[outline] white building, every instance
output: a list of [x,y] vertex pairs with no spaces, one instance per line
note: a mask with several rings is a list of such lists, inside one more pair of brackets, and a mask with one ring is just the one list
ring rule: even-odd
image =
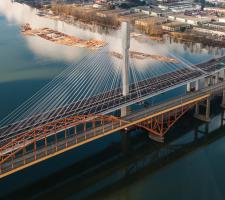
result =
[[225,18],[219,18],[218,21],[222,23],[225,23]]
[[174,21],[176,21],[189,24],[195,26],[200,25],[198,24],[203,24],[211,21],[211,18],[207,17],[193,16],[189,16],[182,14],[175,14],[171,15],[168,15],[168,19]]
[[97,9],[102,8],[104,7],[100,4],[95,3],[94,5],[93,3],[93,8],[99,8]]
[[178,13],[179,12],[183,12],[187,10],[191,10],[195,9],[195,6],[193,6],[193,1],[191,0],[183,0],[185,1],[180,1],[165,3],[163,0],[163,2],[158,4],[158,7],[163,10],[170,10],[170,11]]

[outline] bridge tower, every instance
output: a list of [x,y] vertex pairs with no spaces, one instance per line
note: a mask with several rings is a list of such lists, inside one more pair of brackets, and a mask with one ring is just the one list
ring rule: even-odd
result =
[[129,22],[122,22],[122,53],[123,57],[122,72],[122,91],[124,96],[128,95],[129,91],[129,74],[128,70],[129,64],[129,57],[130,39],[130,29],[128,23]]
[[[122,92],[123,96],[125,96],[129,94],[129,57],[130,39],[130,28],[128,22],[122,22],[121,28],[122,32],[122,53],[123,57],[122,70]],[[127,113],[127,107],[123,107],[122,109],[121,107],[121,116],[125,116]]]

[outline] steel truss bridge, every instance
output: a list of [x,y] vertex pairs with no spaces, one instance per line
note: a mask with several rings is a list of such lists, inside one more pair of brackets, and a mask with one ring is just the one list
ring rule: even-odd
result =
[[[210,108],[210,97],[215,94],[220,93],[224,91],[225,85],[224,77],[225,63],[225,57],[221,57],[197,65],[167,73],[160,76],[143,80],[135,84],[129,85],[129,94],[124,96],[120,88],[115,89],[99,95],[88,98],[85,101],[73,103],[42,114],[42,121],[35,121],[40,116],[33,116],[21,122],[8,125],[0,129],[0,135],[7,133],[10,137],[1,141],[0,152],[0,178],[4,177],[35,164],[92,141],[110,134],[120,131],[128,130],[134,127],[140,128],[145,130],[149,133],[149,137],[154,140],[162,142],[165,135],[174,124],[191,108],[196,107],[196,117],[203,120],[209,120]],[[184,95],[175,98],[157,105],[151,106],[128,113],[124,116],[119,117],[112,115],[113,111],[121,109],[171,90],[185,85],[189,86],[188,92]],[[198,107],[200,103],[205,103],[205,114],[200,114]],[[204,80],[204,87],[199,88],[199,80]],[[195,84],[194,90],[190,91],[190,83]],[[224,98],[222,103],[224,105]]]

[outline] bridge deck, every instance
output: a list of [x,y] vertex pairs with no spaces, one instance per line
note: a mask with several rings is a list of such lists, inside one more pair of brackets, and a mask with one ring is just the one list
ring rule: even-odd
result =
[[36,152],[34,156],[34,151],[28,152],[27,151],[25,155],[19,156],[2,164],[0,178],[8,175],[37,163],[55,156],[69,150],[102,137],[124,129],[151,118],[160,114],[165,113],[183,106],[197,102],[207,98],[210,95],[205,91],[200,93],[194,94],[188,94],[180,99],[173,99],[167,102],[152,107],[146,108],[134,113],[132,113],[125,117],[114,122],[105,124],[95,129],[88,130],[85,134],[81,133],[74,135],[70,135],[70,137],[64,138],[56,142],[49,143],[47,147],[39,147]]
[[[110,91],[106,93],[91,97],[83,101],[74,103],[52,111],[38,115],[32,117],[0,129],[0,147],[6,143],[5,134],[7,134],[7,141],[20,134],[30,129],[58,119],[76,115],[80,115],[93,113],[98,114],[106,114],[119,109],[120,108],[127,105],[130,105],[136,102],[141,101],[150,97],[177,87],[181,86],[181,85],[198,78],[205,76],[201,71],[196,71],[188,69],[181,69],[179,70],[161,75],[161,76],[148,79],[141,81],[135,84],[130,85],[130,92],[128,96],[123,96],[120,88]],[[222,69],[225,67],[224,63],[225,57],[214,59],[207,62],[196,65],[196,67],[202,69],[208,73],[212,73],[216,70]]]

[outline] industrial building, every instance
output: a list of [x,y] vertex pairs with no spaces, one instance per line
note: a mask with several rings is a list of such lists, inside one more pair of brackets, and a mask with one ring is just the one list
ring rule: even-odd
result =
[[171,23],[166,23],[162,25],[162,29],[164,30],[173,32],[178,31],[183,31],[192,27],[190,26],[192,25],[188,24],[179,22],[169,22]]
[[136,7],[132,9],[135,12],[143,13],[144,14],[155,17],[165,17],[168,13],[172,13],[166,10],[163,10],[159,8],[156,6],[150,6],[152,7],[144,6],[139,6],[141,7]]
[[187,10],[193,10],[195,7],[192,0],[174,1],[176,0],[159,0],[158,3],[158,7],[163,10],[169,10],[173,12],[180,13],[178,12],[183,12]]

